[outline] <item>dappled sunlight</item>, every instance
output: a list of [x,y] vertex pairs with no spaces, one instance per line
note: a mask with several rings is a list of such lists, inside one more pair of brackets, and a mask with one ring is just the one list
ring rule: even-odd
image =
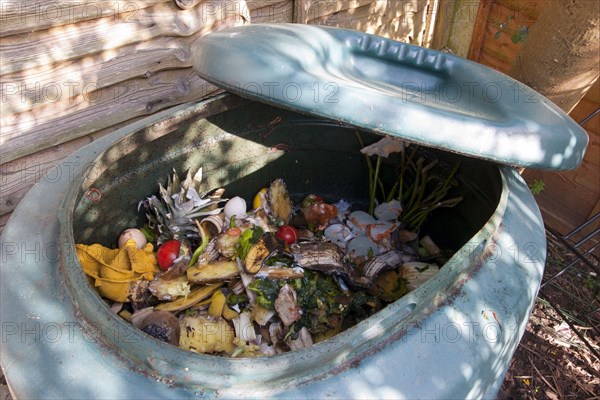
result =
[[430,42],[434,24],[431,10],[437,7],[438,1],[421,0],[401,1],[389,0],[369,1],[325,1],[303,0],[300,15],[296,16],[297,22],[353,29],[427,47]]
[[[130,38],[134,35],[138,36],[140,33],[135,25],[131,24],[120,24],[116,26],[110,21],[102,20],[98,22],[95,32],[96,34],[105,38],[102,50],[114,49],[131,42]],[[141,32],[141,39],[144,40],[151,38],[151,34],[148,32]],[[67,57],[61,57],[60,60]]]
[[[30,84],[81,83],[61,88],[63,95],[49,103],[50,89],[42,96],[24,96],[18,84],[1,110],[12,115],[2,119],[1,154],[16,158],[148,114],[154,115],[101,138],[66,161],[75,163],[76,174],[34,188],[1,238],[5,244],[61,242],[60,260],[32,262],[21,253],[3,252],[12,268],[2,268],[2,322],[14,323],[17,330],[3,344],[2,360],[11,383],[22,397],[37,397],[41,386],[48,397],[64,397],[65,388],[88,398],[154,397],[419,398],[493,397],[521,337],[541,281],[546,253],[543,222],[530,191],[514,170],[450,154],[446,160],[462,159],[460,177],[473,197],[448,214],[457,213],[431,231],[461,247],[439,274],[426,284],[333,338],[296,352],[257,359],[230,359],[184,351],[150,338],[113,314],[88,282],[73,254],[73,243],[98,242],[109,245],[124,227],[138,226],[144,215],[136,208],[139,200],[153,193],[173,167],[179,173],[202,166],[205,191],[220,187],[249,199],[257,188],[277,177],[297,184],[293,197],[318,189],[333,197],[342,194],[361,198],[367,178],[354,141],[355,125],[369,131],[388,132],[431,147],[512,164],[559,167],[582,156],[581,134],[572,126],[555,135],[564,118],[555,108],[507,101],[512,82],[501,80],[496,75],[460,73],[460,59],[354,33],[347,36],[313,27],[301,33],[292,25],[281,26],[281,36],[248,42],[224,64],[222,54],[195,54],[190,44],[199,37],[223,27],[250,23],[254,4],[241,1],[234,13],[202,12],[203,1],[173,15],[174,2],[166,2],[139,10],[140,19],[116,25],[107,18],[50,29],[60,40],[33,35],[42,55],[22,58],[9,71],[11,79]],[[335,12],[314,9],[316,2],[308,2],[307,18],[340,27],[356,17],[358,29],[417,43],[430,27],[420,0],[407,2],[382,1],[334,2]],[[226,94],[208,102],[191,103],[216,90],[190,68],[192,63],[211,67],[226,77],[232,91],[257,97],[283,108],[264,106]],[[23,340],[22,321],[62,327],[63,336],[54,342],[51,335]],[[455,97],[447,90],[475,82],[497,83],[501,94],[496,98],[479,86],[473,96]],[[325,121],[286,111],[285,107],[334,119]],[[298,102],[280,89],[288,85],[298,85]],[[60,138],[50,129],[60,121]],[[122,90],[106,98],[107,88]],[[279,98],[264,93],[275,88]],[[161,112],[155,112],[182,102],[189,102]],[[221,36],[217,46],[228,46]],[[231,3],[219,0],[214,7]]]
[[[211,123],[201,121],[194,123],[188,127],[181,126],[179,132],[175,132],[168,137],[171,148],[163,149],[164,162],[171,163],[179,159],[180,163],[188,157],[180,158],[177,153],[193,155],[197,153],[194,148],[204,149],[197,162],[210,166],[207,172],[207,177],[210,181],[227,185],[234,180],[245,182],[254,180],[252,171],[245,171],[243,175],[238,175],[235,165],[249,158],[255,158],[261,151],[270,150],[271,146],[259,143],[267,138],[261,139],[261,127],[256,131],[244,129],[231,144],[227,134],[214,132],[209,134],[216,127],[249,127],[257,125],[244,122],[242,110],[233,110],[239,120],[232,120],[226,116],[211,118]],[[394,333],[391,324],[415,314],[419,303],[414,296],[410,296],[381,313],[380,318],[368,321],[330,343],[319,344],[315,346],[316,355],[312,354],[310,358],[316,357],[315,362],[319,360],[318,354],[332,353],[324,359],[334,361],[331,365],[322,364],[312,373],[321,374],[338,365],[342,366],[359,356],[373,343],[380,343]],[[375,385],[370,382],[387,382],[390,378],[388,373],[382,372],[378,362],[368,369],[368,375],[361,378],[363,384],[348,388],[348,395],[354,397],[363,392],[365,384],[372,388],[371,394],[378,396],[392,395],[400,398],[405,394],[392,386]],[[104,158],[111,161],[115,171],[125,172],[117,165],[132,163],[129,159],[113,160],[115,154],[128,154],[132,157],[139,158],[147,146],[156,147],[155,143],[146,144],[137,141],[145,136],[138,134],[117,144],[106,152]],[[298,368],[297,364],[286,356],[272,360],[252,360],[253,370],[257,375],[261,368],[271,365],[268,370],[273,372],[276,364],[279,368],[277,376],[284,377],[289,373],[289,368]],[[218,362],[224,362],[234,379],[236,373],[240,375],[237,379],[241,385],[244,380],[245,366],[243,360],[225,360],[219,359]],[[204,362],[212,358],[209,356],[194,356],[194,363],[188,365],[201,368]],[[289,154],[296,160],[302,156],[291,142],[289,146],[292,152]],[[270,133],[269,143],[276,143],[283,138],[277,133]],[[213,171],[217,164],[226,168],[227,173],[214,175]],[[281,115],[282,110],[272,109],[273,115],[266,115],[262,118],[268,121],[272,120],[274,115]],[[272,162],[277,163],[277,159],[285,157],[286,153],[280,151],[273,154]],[[309,351],[301,351],[296,355],[302,359],[308,360]],[[315,142],[306,138],[306,134],[300,139],[304,146]],[[222,154],[211,151],[209,146],[221,147]],[[121,180],[109,175],[106,180],[125,183]],[[155,168],[154,174],[159,173],[165,168]],[[243,186],[255,187],[256,185],[242,183]],[[102,189],[106,184],[94,184]],[[95,237],[105,234],[95,231]],[[301,152],[311,153],[309,147]],[[183,146],[177,144],[181,142],[191,144]],[[277,174],[290,172],[282,169]],[[77,223],[85,225],[85,221],[81,220]],[[160,368],[168,368],[168,362]],[[267,174],[272,178],[275,171]],[[113,211],[104,209],[103,214]],[[246,157],[240,152],[243,147]],[[81,233],[82,225],[76,228]],[[129,187],[134,191],[143,190]],[[102,177],[107,173],[102,173],[98,178]],[[353,378],[352,382],[361,382]],[[125,148],[126,144],[134,147]],[[149,176],[138,171],[140,175]],[[197,133],[203,131],[203,136]],[[145,185],[153,183],[138,183]],[[105,192],[108,197],[111,192]],[[115,208],[112,202],[110,208]],[[151,138],[146,134],[146,139]],[[250,115],[256,114],[250,111]],[[287,118],[283,118],[283,124]],[[260,170],[255,171],[260,174]],[[302,161],[298,164],[303,165]]]
[[[2,38],[1,48],[4,56],[0,62],[3,78],[1,113],[2,145],[0,155],[5,162],[57,145],[176,104],[204,97],[217,89],[199,79],[191,69],[189,45],[193,40],[215,30],[251,22],[252,13],[265,5],[254,2],[248,5],[245,1],[202,1],[187,9],[180,9],[172,2],[128,3],[124,5],[119,2],[95,6],[101,12],[97,18],[76,19],[71,23]],[[281,18],[274,9],[271,15],[257,14],[264,20]]]
[[[336,337],[307,349],[269,358],[246,360],[235,360],[185,352],[166,345],[142,340],[144,336],[111,314],[74,263],[68,267],[70,285],[80,282],[86,285],[67,288],[67,296],[81,297],[80,313],[108,347],[101,359],[94,359],[98,348],[85,343],[83,356],[69,362],[70,368],[61,379],[86,385],[75,370],[85,361],[94,366],[102,377],[127,393],[146,393],[133,390],[146,378],[127,369],[129,361],[145,372],[187,385],[191,391],[219,389],[223,396],[246,397],[250,386],[256,396],[315,397],[329,393],[337,397],[352,398],[366,397],[397,398],[432,397],[437,393],[460,397],[468,392],[474,397],[483,396],[505,368],[515,346],[511,329],[512,321],[522,321],[524,308],[535,298],[535,279],[530,281],[526,264],[517,265],[513,254],[504,247],[518,244],[510,240],[513,226],[522,227],[531,218],[530,237],[535,239],[539,221],[525,184],[515,184],[516,174],[505,168],[503,175],[513,197],[505,204],[509,191],[499,191],[500,175],[488,166],[489,174],[476,168],[477,162],[465,160],[465,175],[475,177],[490,193],[478,200],[485,209],[484,217],[464,224],[477,224],[476,234],[438,275],[425,285]],[[223,185],[229,190],[247,197],[264,182],[279,176],[292,183],[314,177],[304,190],[310,191],[328,184],[333,196],[341,183],[344,192],[354,193],[357,182],[333,182],[320,176],[330,161],[346,172],[346,180],[359,174],[360,165],[350,157],[340,156],[357,147],[356,142],[340,140],[354,131],[334,124],[310,126],[310,118],[275,108],[237,100],[238,108],[203,120],[201,116],[212,115],[208,108],[196,110],[193,105],[182,106],[172,115],[166,111],[157,115],[148,128],[127,128],[91,145],[97,150],[107,148],[81,182],[66,193],[69,199],[65,212],[75,205],[73,234],[76,242],[110,242],[123,227],[137,224],[137,199],[155,191],[157,181],[164,177],[165,165],[183,170],[201,165],[206,167],[207,189]],[[90,187],[102,192],[102,202],[87,201],[85,196]],[[110,336],[114,325],[127,330],[128,341]],[[170,395],[181,394],[177,389],[155,382],[156,387]],[[335,161],[314,155],[325,151],[336,153]],[[113,368],[115,352],[127,360]],[[55,351],[64,354],[77,348],[70,344]],[[267,126],[278,117],[281,123],[272,132]],[[99,226],[96,219],[100,215],[112,224]],[[279,383],[276,388],[263,389],[263,382]],[[501,253],[493,253],[492,243],[497,243]],[[345,384],[331,387],[330,378]],[[491,251],[489,259],[481,257],[483,251]],[[126,196],[118,189],[124,185],[128,188]],[[528,290],[519,290],[521,285],[532,285]],[[148,356],[148,345],[153,347],[153,356]],[[285,151],[276,146],[282,143],[288,145]],[[216,101],[212,113],[221,109]],[[85,156],[95,158],[94,152],[88,151]],[[68,232],[71,219],[64,220]],[[410,382],[404,388],[397,382]],[[136,383],[129,382],[134,373]],[[222,102],[232,96],[221,96]],[[52,303],[61,308],[65,303]],[[110,141],[124,137],[112,145]],[[500,222],[507,225],[498,229]]]

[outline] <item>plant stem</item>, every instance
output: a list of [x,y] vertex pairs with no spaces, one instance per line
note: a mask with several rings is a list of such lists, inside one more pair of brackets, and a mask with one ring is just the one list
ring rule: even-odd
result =
[[373,215],[375,206],[375,196],[377,188],[378,177],[381,163],[381,158],[379,155],[377,158],[374,176],[370,190],[370,197],[369,214]]
[[399,187],[399,183],[397,180],[392,187],[386,198],[385,196],[385,201],[388,202],[392,200],[394,198],[396,191]]
[[[374,180],[374,173],[372,164],[370,159],[368,155],[366,154],[364,155],[367,165],[368,169],[370,197],[371,198],[373,194],[372,193],[373,184]],[[361,149],[365,147],[362,138],[359,133],[358,131],[355,131],[356,136],[359,143],[361,147]]]

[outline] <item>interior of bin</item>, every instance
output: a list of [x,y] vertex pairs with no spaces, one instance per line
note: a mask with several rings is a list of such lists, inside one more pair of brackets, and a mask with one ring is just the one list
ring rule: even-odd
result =
[[[139,227],[145,224],[145,215],[137,209],[139,201],[158,192],[158,181],[165,185],[167,176],[175,169],[182,178],[188,169],[203,168],[204,189],[209,190],[221,187],[226,189],[224,197],[242,196],[250,204],[255,193],[276,178],[283,178],[294,202],[298,202],[306,195],[312,193],[321,195],[331,203],[343,199],[351,203],[354,209],[367,209],[368,189],[368,169],[357,138],[358,132],[365,144],[375,142],[380,136],[336,123],[295,113],[255,102],[249,102],[239,107],[202,119],[185,121],[175,131],[151,141],[144,135],[136,134],[116,143],[93,165],[89,167],[86,181],[82,187],[74,214],[74,238],[76,243],[100,243],[114,248],[120,232],[127,227]],[[458,190],[465,200],[453,209],[440,209],[430,216],[421,231],[422,235],[429,234],[439,246],[457,250],[485,224],[497,206],[501,192],[501,179],[497,166],[491,163],[431,149],[420,149],[425,156],[438,158],[441,165],[449,169],[459,161],[460,166],[457,176],[461,183]],[[387,176],[394,173],[391,167],[386,170]]]

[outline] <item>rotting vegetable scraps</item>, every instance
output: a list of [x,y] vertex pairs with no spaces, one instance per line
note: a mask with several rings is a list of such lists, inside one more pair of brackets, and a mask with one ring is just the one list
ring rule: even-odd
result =
[[[343,199],[334,204],[317,194],[310,194],[294,207],[284,181],[278,178],[257,192],[249,211],[243,198],[222,199],[223,189],[201,194],[201,169],[181,182],[175,171],[165,187],[159,186],[159,197],[151,196],[139,203],[147,215],[148,225],[142,229],[155,242],[146,244],[139,233],[135,231],[137,242],[129,238],[132,231],[127,231],[122,248],[113,250],[99,245],[77,245],[79,259],[85,272],[106,299],[113,302],[111,308],[126,320],[155,338],[194,352],[234,357],[268,356],[304,348],[327,339],[358,323],[417,287],[436,274],[440,267],[432,262],[441,251],[428,236],[420,240],[427,245],[420,247],[418,233],[406,229],[403,219],[402,195],[379,204],[371,203],[372,213],[352,209]],[[376,188],[378,176],[372,174],[370,188]]]

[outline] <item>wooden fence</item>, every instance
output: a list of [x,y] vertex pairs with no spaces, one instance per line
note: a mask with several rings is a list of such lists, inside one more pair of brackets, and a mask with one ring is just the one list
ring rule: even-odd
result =
[[[583,125],[590,139],[589,146],[582,165],[577,170],[561,172],[553,172],[534,170],[526,170],[523,175],[530,184],[539,181],[544,183],[544,190],[536,196],[547,225],[562,234],[566,234],[600,211],[600,113]],[[468,58],[506,73],[509,71],[521,47],[521,40],[526,40],[526,32],[533,26],[544,7],[551,6],[553,0],[482,0],[475,25]],[[600,107],[600,82],[597,81],[575,108],[571,111],[570,116],[579,123]],[[600,221],[582,232],[581,237],[599,227]],[[600,249],[595,253],[600,255]]]

